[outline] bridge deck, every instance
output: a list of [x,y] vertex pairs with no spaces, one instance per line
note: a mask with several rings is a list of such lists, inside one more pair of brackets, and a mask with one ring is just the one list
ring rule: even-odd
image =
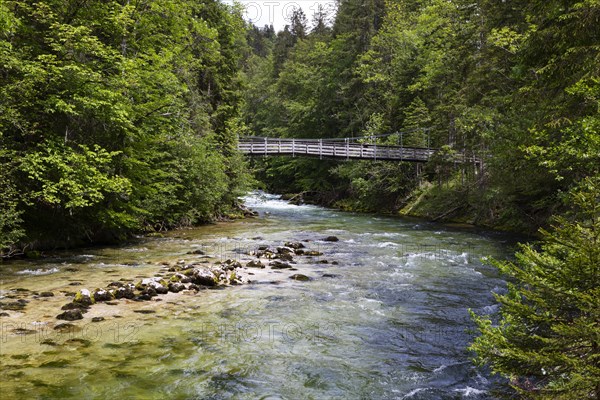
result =
[[298,155],[325,158],[352,159],[389,160],[417,162],[427,162],[436,151],[436,149],[418,148],[399,146],[385,146],[370,144],[352,143],[348,140],[297,139],[263,138],[254,137],[250,138],[239,138],[238,149],[245,154],[257,156],[288,155],[294,156]]

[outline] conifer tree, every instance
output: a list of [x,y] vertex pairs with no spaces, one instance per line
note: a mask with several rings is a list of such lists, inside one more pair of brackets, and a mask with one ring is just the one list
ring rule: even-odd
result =
[[489,316],[473,316],[482,335],[470,346],[477,353],[476,360],[479,364],[489,364],[494,372],[505,376],[516,391],[528,398],[551,399],[600,399],[600,178],[586,178],[578,189],[571,193],[569,200],[576,210],[569,215],[557,218],[552,232],[542,231],[543,241],[540,246],[523,245],[514,262],[493,262],[509,279],[508,293],[495,296],[501,307],[499,324],[494,324]]
[[408,146],[415,147],[428,147],[427,138],[425,129],[429,128],[431,125],[431,117],[428,108],[420,97],[416,97],[406,109],[404,112],[405,116],[403,127],[404,131],[406,132],[404,145]]

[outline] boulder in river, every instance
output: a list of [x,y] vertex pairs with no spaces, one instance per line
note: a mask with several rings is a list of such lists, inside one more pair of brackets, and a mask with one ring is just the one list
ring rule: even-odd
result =
[[303,244],[300,242],[285,242],[284,246],[290,248],[294,250],[296,250],[305,248],[304,244]]
[[145,297],[142,298],[141,296],[139,298],[143,300],[149,300],[153,297],[156,297],[158,294],[156,290],[152,287],[147,287],[142,291],[141,295]]
[[121,299],[123,298],[128,299],[132,299],[136,296],[134,291],[135,287],[133,284],[129,283],[129,284],[123,286],[116,289],[115,294],[115,298],[117,299]]
[[284,246],[280,246],[278,247],[277,248],[277,253],[281,255],[282,254],[294,254],[294,249],[289,247]]
[[252,260],[246,264],[246,267],[251,268],[257,268],[264,269],[265,267],[265,265],[258,260]]
[[190,251],[186,254],[193,255],[203,255],[207,254],[202,250],[198,249]]
[[170,282],[168,286],[168,290],[174,293],[177,293],[181,291],[186,289],[185,285],[183,283],[177,282]]
[[198,285],[209,286],[215,286],[218,282],[213,272],[207,269],[201,268],[194,268],[191,278],[193,283]]
[[21,328],[17,328],[13,330],[12,331],[12,332],[18,335],[29,335],[37,333],[37,331],[32,329]]
[[12,311],[21,311],[25,309],[26,303],[24,303],[16,301],[17,302],[1,303],[0,304],[0,309],[2,309]]
[[332,242],[338,242],[339,240],[339,238],[335,236],[327,236],[327,237],[323,239],[323,241]]
[[275,261],[270,262],[269,266],[273,269],[290,269],[293,267],[288,263],[277,260],[273,260]]
[[312,278],[302,274],[293,274],[295,275],[291,275],[290,278],[291,279],[298,281],[302,281],[304,282],[312,280]]
[[229,259],[225,261],[221,266],[224,270],[228,270],[231,271],[237,268],[242,268],[242,264],[238,261],[233,259]]
[[89,290],[87,289],[81,289],[81,290],[77,292],[73,301],[74,303],[78,303],[83,305],[88,306],[92,305],[94,302],[94,300]]
[[68,303],[61,307],[61,310],[79,310],[83,313],[85,313],[89,311],[89,306],[88,306],[84,304],[72,302],[73,303]]
[[156,289],[157,294],[164,294],[168,293],[168,284],[164,285],[157,283],[154,287],[155,291]]
[[157,312],[154,310],[144,309],[140,309],[142,310],[134,310],[135,313],[144,314],[153,314]]
[[76,332],[81,331],[82,329],[76,325],[69,323],[60,323],[55,326],[54,329],[55,330],[61,333],[68,333],[72,334]]
[[278,254],[278,259],[283,260],[281,261],[286,261],[290,262],[293,261],[293,258],[292,254],[288,253],[280,253],[282,254]]
[[189,283],[191,282],[191,278],[190,277],[180,273],[175,273],[175,274],[171,276],[170,281],[172,282]]
[[258,258],[264,258],[271,259],[276,258],[277,255],[273,252],[269,250],[263,250],[265,251],[260,250],[254,253],[254,255]]
[[153,296],[157,294],[164,294],[168,293],[168,282],[161,277],[155,277],[151,278],[145,278],[136,285],[136,288]]
[[58,315],[56,318],[58,319],[70,321],[78,320],[83,319],[83,316],[81,310],[77,309],[72,309],[74,310],[68,310],[63,313]]
[[109,291],[104,289],[96,289],[93,294],[93,298],[95,302],[110,301],[114,299],[114,295]]
[[306,256],[319,256],[323,255],[323,253],[318,251],[312,250],[307,250],[309,251],[305,251],[304,254]]
[[39,296],[42,297],[54,297],[54,293],[49,291],[45,291],[47,292],[41,292]]

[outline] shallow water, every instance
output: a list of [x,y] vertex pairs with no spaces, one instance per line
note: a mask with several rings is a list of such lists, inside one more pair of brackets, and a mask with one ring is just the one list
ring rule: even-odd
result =
[[[181,399],[488,399],[494,380],[471,365],[465,348],[471,339],[468,308],[480,313],[494,310],[492,291],[503,291],[504,283],[492,268],[482,264],[481,257],[508,255],[511,242],[503,235],[396,218],[338,212],[314,206],[294,206],[268,195],[254,194],[246,199],[249,206],[261,213],[259,218],[171,232],[162,238],[142,238],[122,247],[84,249],[43,260],[11,262],[0,266],[0,301],[5,304],[22,299],[29,301],[22,310],[2,310],[0,352],[0,394],[2,399],[106,398]],[[139,302],[120,301],[115,305],[97,304],[65,333],[54,329],[61,306],[71,300],[68,292],[105,286],[112,281],[154,276],[162,263],[205,259],[186,252],[200,248],[214,257],[205,261],[232,258],[251,260],[245,253],[261,245],[279,245],[290,240],[306,242],[308,248],[325,253],[320,258],[297,258],[299,272],[315,279],[306,283],[290,280],[288,273],[269,270],[247,271],[254,283],[222,289],[163,295],[160,301]],[[339,243],[319,240],[331,234],[340,238]],[[54,297],[37,297],[34,292],[53,291]],[[91,317],[103,316],[106,320],[92,324]],[[140,315],[140,310],[156,311]]]

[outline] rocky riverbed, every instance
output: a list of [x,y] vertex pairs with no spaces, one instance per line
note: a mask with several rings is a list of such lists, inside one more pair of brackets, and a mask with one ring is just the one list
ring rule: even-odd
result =
[[[310,240],[301,241],[287,241],[277,245],[257,244],[254,249],[222,261],[200,249],[192,249],[180,259],[173,261],[161,261],[157,263],[159,267],[152,276],[122,277],[95,288],[79,280],[68,283],[69,287],[56,290],[33,291],[26,288],[13,288],[3,291],[0,303],[0,317],[15,324],[4,324],[3,334],[31,335],[50,328],[61,332],[78,330],[77,326],[63,321],[99,322],[122,317],[123,312],[130,311],[141,314],[151,314],[165,302],[176,302],[205,290],[225,289],[232,286],[261,283],[277,284],[286,279],[305,282],[316,279],[308,265],[326,264],[337,265],[338,262],[325,259],[322,252],[310,248]],[[39,318],[36,325],[39,329],[24,328],[24,324],[30,321],[32,317]],[[49,314],[54,306],[58,312],[54,320],[49,320]],[[320,241],[333,242],[340,240],[334,236],[328,236]],[[332,274],[321,274],[325,278],[332,278]],[[40,319],[39,310],[46,312]],[[56,344],[49,340],[44,344]]]

